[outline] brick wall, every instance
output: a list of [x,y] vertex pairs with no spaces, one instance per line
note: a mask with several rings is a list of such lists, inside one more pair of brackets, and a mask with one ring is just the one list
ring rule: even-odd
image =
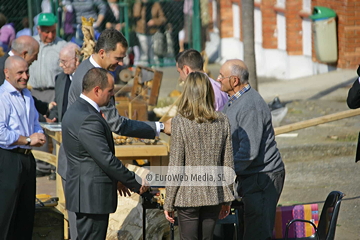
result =
[[296,0],[298,1],[289,0],[287,1],[286,2],[286,9],[285,13],[286,21],[286,35],[287,51],[289,55],[301,55],[303,54],[302,45],[302,19],[299,13],[302,9],[302,1]]
[[360,63],[360,14],[359,16],[360,8],[360,2],[356,0],[312,0],[312,6],[322,6],[327,7],[332,9],[336,12],[337,16],[337,23],[338,45],[338,58],[337,67],[342,68],[356,68]]
[[277,47],[277,38],[275,33],[276,31],[277,26],[276,19],[276,13],[277,13],[274,8],[275,4],[276,4],[276,0],[262,0],[261,3],[257,3],[258,7],[260,4],[260,8],[262,15],[263,39],[263,48],[268,49],[276,49]]
[[221,32],[220,34],[221,38],[232,38],[233,36],[233,22],[232,5],[233,1],[231,0],[220,0],[220,15],[221,21],[220,19],[221,27]]
[[[335,65],[339,68],[345,68],[352,69],[357,67],[360,63],[360,0],[311,0],[312,8],[315,6],[323,6],[335,10],[337,17],[338,51],[338,61]],[[277,12],[283,12],[286,18],[286,37],[287,51],[288,55],[303,55],[302,50],[302,18],[308,17],[309,13],[302,12],[303,0],[287,0],[285,9],[281,9],[276,6],[276,0],[261,0],[261,2],[255,2],[255,6],[259,8],[262,12],[263,46],[264,49],[277,49],[276,26],[276,16]],[[220,0],[221,32],[221,38],[229,38],[233,37],[233,19],[232,4],[237,3],[241,6],[241,0]],[[313,51],[312,58],[315,63],[317,61],[313,46]]]

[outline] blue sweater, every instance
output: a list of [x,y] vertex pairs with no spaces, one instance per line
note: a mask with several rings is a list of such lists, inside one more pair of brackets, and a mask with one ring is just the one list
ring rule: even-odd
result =
[[271,120],[271,114],[268,106],[258,92],[252,88],[251,88],[239,98],[233,101],[231,105],[225,104],[223,111],[228,117],[230,122],[232,138],[234,161],[235,171],[237,175],[247,175],[262,172],[276,172],[284,169],[284,165],[275,140],[275,136]]

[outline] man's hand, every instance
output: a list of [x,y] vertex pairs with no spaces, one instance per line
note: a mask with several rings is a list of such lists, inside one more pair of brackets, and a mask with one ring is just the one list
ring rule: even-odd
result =
[[50,111],[53,107],[57,105],[57,103],[55,102],[50,102],[48,105],[48,110]]
[[117,185],[117,189],[119,193],[120,196],[125,196],[123,197],[130,196],[131,196],[131,194],[130,190],[126,187],[120,182],[118,182]]
[[143,177],[142,181],[142,185],[139,191],[139,193],[140,195],[149,190],[149,184]]
[[52,123],[56,122],[57,119],[56,118],[50,119],[46,117],[48,116],[44,115],[43,116],[45,119],[47,123]]
[[230,211],[230,205],[222,205],[222,207],[219,214],[219,219],[223,219],[229,215]]
[[165,126],[164,130],[164,134],[165,133],[170,136],[171,134],[171,124],[172,118],[168,119],[168,120],[164,122],[164,128]]
[[30,146],[40,147],[41,146],[46,143],[46,138],[45,134],[41,133],[33,133],[30,137],[31,141]]

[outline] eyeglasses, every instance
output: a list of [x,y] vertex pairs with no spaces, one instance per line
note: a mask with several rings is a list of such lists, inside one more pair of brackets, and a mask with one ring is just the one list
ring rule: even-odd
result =
[[67,60],[64,60],[58,59],[58,64],[60,64],[60,63],[64,65],[65,66],[67,66],[67,63],[72,60],[76,58],[75,57]]
[[227,78],[233,77],[232,76],[232,75],[227,77],[223,77],[219,75],[217,78],[217,81],[221,81]]

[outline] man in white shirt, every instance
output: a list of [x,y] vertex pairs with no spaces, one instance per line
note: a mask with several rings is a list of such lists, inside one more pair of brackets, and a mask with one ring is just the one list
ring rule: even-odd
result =
[[38,114],[35,108],[33,99],[30,92],[27,88],[27,84],[29,76],[28,71],[28,64],[24,59],[18,56],[11,56],[5,62],[5,72],[6,80],[0,87],[0,189],[0,239],[31,239],[33,229],[35,209],[36,179],[35,160],[31,152],[31,148],[41,146],[45,143],[46,139],[42,129],[38,121]]

